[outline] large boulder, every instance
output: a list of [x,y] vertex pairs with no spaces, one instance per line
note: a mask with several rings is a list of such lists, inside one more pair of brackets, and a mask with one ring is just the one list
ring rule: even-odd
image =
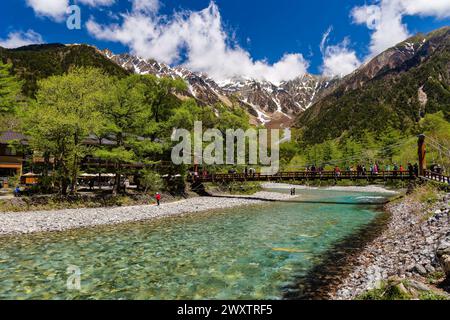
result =
[[445,273],[447,277],[447,279],[450,279],[450,231],[446,236],[439,244],[436,253],[437,258]]

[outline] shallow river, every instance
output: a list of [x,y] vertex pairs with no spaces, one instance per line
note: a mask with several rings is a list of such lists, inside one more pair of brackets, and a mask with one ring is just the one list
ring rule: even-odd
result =
[[165,219],[149,222],[69,231],[58,233],[45,233],[13,237],[0,237],[0,299],[237,299],[278,299],[284,296],[289,287],[321,263],[327,254],[336,244],[370,224],[380,213],[380,204],[386,201],[388,195],[368,193],[353,193],[337,191],[306,190],[297,192],[299,198],[293,202],[269,203],[265,205],[218,211]]

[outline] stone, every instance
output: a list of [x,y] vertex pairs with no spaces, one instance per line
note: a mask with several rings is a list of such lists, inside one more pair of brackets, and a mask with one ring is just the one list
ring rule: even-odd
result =
[[428,273],[432,273],[436,271],[436,269],[430,264],[426,264],[425,267],[425,271],[426,269]]
[[421,291],[429,291],[430,289],[429,287],[422,283],[415,280],[408,280],[408,286],[418,290]]
[[409,295],[409,292],[408,291],[402,282],[399,283],[395,286],[399,292],[405,295]]
[[416,264],[414,270],[415,268],[415,270],[418,274],[423,275],[427,274],[427,270],[420,264]]

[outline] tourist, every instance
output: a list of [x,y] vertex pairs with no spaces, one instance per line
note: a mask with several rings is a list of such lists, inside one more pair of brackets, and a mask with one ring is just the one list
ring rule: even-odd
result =
[[21,193],[20,188],[21,187],[17,186],[16,187],[13,192],[14,192],[14,196],[17,197],[21,196],[20,195],[20,191]]
[[157,192],[155,196],[156,202],[157,202],[157,206],[161,206],[160,205],[161,196],[159,192]]
[[334,170],[335,176],[336,178],[340,176],[340,168],[337,166],[336,165]]
[[414,173],[415,177],[418,177],[419,175],[419,167],[417,163],[415,163],[413,167],[414,169]]
[[408,169],[409,175],[412,179],[414,176],[414,168],[412,164],[410,163],[408,163]]

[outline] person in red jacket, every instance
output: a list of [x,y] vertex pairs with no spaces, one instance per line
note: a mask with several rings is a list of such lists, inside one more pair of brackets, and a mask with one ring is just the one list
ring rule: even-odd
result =
[[157,204],[158,207],[160,204],[161,196],[159,192],[157,192],[155,196]]

